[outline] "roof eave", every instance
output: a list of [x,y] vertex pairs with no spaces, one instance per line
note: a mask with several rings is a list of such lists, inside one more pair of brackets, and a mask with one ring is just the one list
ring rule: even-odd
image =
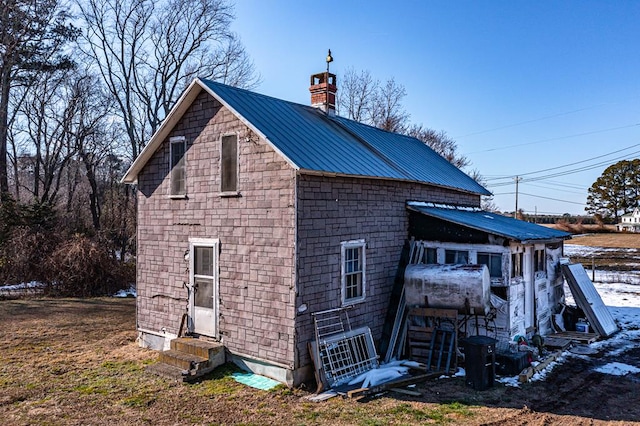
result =
[[359,175],[344,173],[309,169],[297,168],[298,173],[302,174],[318,176],[335,177],[340,177],[357,178],[388,181],[414,183],[445,189],[481,196],[484,194],[470,190],[442,185],[430,182],[399,178],[381,176],[365,175]]
[[567,240],[572,238],[571,234],[570,236],[562,237],[548,238],[540,239],[519,240],[523,244],[538,244],[555,243]]
[[231,112],[254,133],[264,140],[295,169],[300,168],[281,151],[256,127],[240,114],[229,104],[212,89],[198,78],[195,78],[183,93],[148,143],[129,168],[121,180],[122,183],[131,184],[137,183],[138,174],[150,159],[155,152],[203,89],[207,92]]
[[149,141],[129,168],[121,180],[121,183],[132,184],[137,183],[138,174],[149,160],[187,110],[198,95],[202,91],[202,86],[196,78],[183,93],[169,113]]
[[508,239],[512,241],[524,244],[543,243],[551,243],[563,241],[572,238],[570,234],[564,237],[560,236],[556,237],[547,237],[536,239],[523,239],[517,236],[507,234],[483,228],[478,226],[474,226],[468,223],[451,219],[444,219],[437,216],[431,215],[421,210],[414,207],[409,203],[407,203],[406,208],[418,213],[424,214],[430,217],[448,222],[471,229],[494,235]]

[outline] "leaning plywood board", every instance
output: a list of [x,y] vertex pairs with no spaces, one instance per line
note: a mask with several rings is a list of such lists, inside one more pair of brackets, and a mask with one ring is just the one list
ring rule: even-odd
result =
[[617,332],[619,329],[607,307],[604,304],[600,296],[587,274],[582,264],[563,264],[562,269],[571,291],[577,304],[585,313],[588,320],[597,333],[604,337],[607,337]]

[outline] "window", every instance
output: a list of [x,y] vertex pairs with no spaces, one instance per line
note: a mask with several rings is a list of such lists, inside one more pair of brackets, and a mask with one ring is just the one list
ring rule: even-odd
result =
[[543,271],[547,270],[546,269],[546,263],[545,250],[543,249],[541,250],[535,250],[534,253],[534,272]]
[[502,255],[497,253],[477,253],[477,263],[487,265],[491,277],[502,278]]
[[523,265],[522,260],[522,254],[520,253],[512,253],[511,258],[511,278],[522,276]]
[[365,244],[364,240],[343,242],[341,247],[342,269],[341,273],[342,299],[343,304],[350,304],[362,301],[365,297],[366,280],[365,269],[366,265],[365,258]]
[[186,195],[186,170],[185,163],[186,141],[185,137],[172,137],[170,140],[170,195],[175,196],[182,196]]
[[194,281],[196,290],[194,296],[194,302],[195,306],[206,308],[213,309],[214,263],[214,246],[194,246]]
[[221,170],[221,193],[237,193],[238,162],[237,143],[237,134],[225,135],[221,137],[221,160],[220,164]]
[[437,264],[437,249],[435,248],[426,248],[424,254],[424,263],[427,264]]
[[450,250],[445,250],[445,264],[468,264],[468,258],[469,256],[468,251]]

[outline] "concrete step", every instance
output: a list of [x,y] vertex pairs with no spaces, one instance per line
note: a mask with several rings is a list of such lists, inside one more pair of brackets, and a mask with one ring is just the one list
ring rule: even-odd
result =
[[185,382],[189,375],[189,371],[164,363],[157,362],[159,363],[152,364],[145,367],[145,371],[165,378],[180,382]]
[[218,342],[212,342],[200,339],[184,337],[173,339],[170,343],[171,350],[177,351],[194,355],[211,360],[221,357],[220,355],[224,356],[224,346]]
[[225,350],[223,344],[192,338],[180,338],[170,341],[171,350],[160,352],[158,359],[158,363],[148,366],[146,370],[157,375],[178,381],[186,382],[195,380],[205,375],[226,362]]
[[160,352],[158,360],[159,362],[174,366],[183,370],[193,370],[197,371],[209,367],[209,359],[191,354],[173,350]]

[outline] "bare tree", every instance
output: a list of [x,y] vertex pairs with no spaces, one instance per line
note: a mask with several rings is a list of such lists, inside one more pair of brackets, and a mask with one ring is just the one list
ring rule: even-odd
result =
[[119,137],[120,128],[109,118],[113,108],[113,99],[109,94],[102,92],[98,77],[90,74],[77,75],[70,88],[70,92],[75,102],[73,103],[75,119],[73,133],[76,153],[84,167],[86,179],[89,186],[89,206],[94,230],[99,231],[101,227],[102,202],[104,197],[104,190],[99,178],[99,169],[109,156],[114,155]]
[[338,106],[341,114],[351,119],[389,131],[403,133],[408,126],[410,116],[403,107],[402,101],[406,94],[405,88],[393,79],[387,80],[385,84],[381,84],[379,80],[374,79],[368,71],[357,72],[352,68],[347,70],[342,78],[341,88],[338,92]]
[[33,77],[44,71],[72,68],[73,62],[64,52],[64,46],[78,35],[77,29],[68,23],[69,17],[67,11],[58,0],[0,0],[0,193],[7,193],[9,189],[7,167],[7,143],[12,122],[8,121],[12,114],[9,110],[11,93],[18,87],[33,85]]
[[341,78],[340,89],[337,93],[338,95],[338,105],[341,114],[351,119],[361,122],[366,122],[371,117],[373,108],[374,98],[378,91],[379,83],[373,79],[368,70],[357,73],[353,68],[349,68]]
[[115,99],[119,116],[125,129],[130,147],[128,151],[131,158],[135,158],[168,113],[182,91],[195,76],[206,77],[234,85],[250,87],[258,82],[253,66],[237,36],[229,29],[233,18],[233,8],[227,0],[168,0],[157,2],[150,0],[87,0],[78,4],[88,31],[85,37],[86,52],[93,60],[109,91]]
[[42,72],[37,76],[28,96],[21,107],[21,119],[25,124],[23,138],[33,156],[33,181],[29,183],[24,182],[23,187],[30,191],[34,199],[40,203],[54,205],[64,176],[63,172],[75,154],[74,137],[75,113],[77,98],[70,91],[69,82],[73,73],[69,71]]
[[374,126],[391,132],[402,133],[406,131],[409,121],[410,115],[406,112],[402,103],[403,99],[406,95],[406,91],[403,85],[397,84],[393,78],[388,80],[384,85],[380,86],[377,94],[374,99],[373,107],[370,120]]
[[422,124],[418,125],[415,124],[410,126],[406,132],[407,135],[414,137],[418,139],[427,145],[454,165],[459,168],[466,168],[470,163],[468,159],[463,155],[459,153],[456,142],[443,130],[439,131],[424,127]]
[[[392,78],[381,84],[379,80],[374,79],[368,71],[357,72],[351,67],[344,74],[338,96],[338,104],[339,112],[348,118],[389,131],[408,135],[416,138],[426,144],[456,167],[463,169],[470,167],[470,161],[459,152],[456,142],[443,131],[438,131],[419,125],[410,123],[410,115],[403,106],[403,100],[406,95],[406,89]],[[489,210],[495,210],[492,197],[483,197],[483,205]],[[469,175],[483,185],[483,178],[477,170],[473,170]]]

